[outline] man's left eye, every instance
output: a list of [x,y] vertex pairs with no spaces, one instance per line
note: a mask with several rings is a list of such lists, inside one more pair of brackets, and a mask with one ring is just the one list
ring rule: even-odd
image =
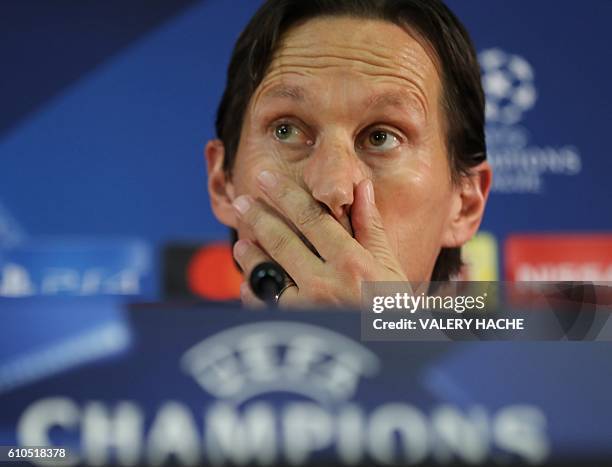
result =
[[368,131],[358,142],[358,147],[361,149],[377,151],[387,151],[398,147],[401,143],[400,138],[390,131],[382,129],[374,129]]

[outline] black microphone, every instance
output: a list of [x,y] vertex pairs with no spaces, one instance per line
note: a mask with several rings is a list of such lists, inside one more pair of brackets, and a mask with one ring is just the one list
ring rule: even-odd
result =
[[252,290],[256,296],[270,305],[276,305],[276,297],[282,290],[285,285],[287,275],[283,269],[276,263],[272,262],[264,262],[257,265],[250,274],[249,283]]

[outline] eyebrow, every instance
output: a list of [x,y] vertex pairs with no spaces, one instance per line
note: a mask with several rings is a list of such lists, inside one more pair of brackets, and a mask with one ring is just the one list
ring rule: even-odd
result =
[[420,99],[404,92],[396,91],[389,91],[378,94],[375,94],[369,97],[366,101],[366,107],[372,107],[381,106],[379,107],[389,106],[404,109],[414,109],[424,117],[426,116],[426,109]]
[[[415,109],[422,117],[426,117],[426,110],[421,100],[412,96],[408,93],[399,91],[387,91],[380,93],[376,93],[368,97],[364,102],[366,108],[390,106],[400,109]],[[260,97],[261,100],[268,99],[289,99],[301,103],[306,102],[308,93],[305,88],[298,86],[279,84],[263,92]],[[415,100],[418,105],[413,105]]]
[[290,99],[295,101],[302,102],[306,100],[306,96],[307,94],[304,88],[297,86],[281,85],[277,85],[266,91],[261,95],[261,99],[268,98],[281,98]]

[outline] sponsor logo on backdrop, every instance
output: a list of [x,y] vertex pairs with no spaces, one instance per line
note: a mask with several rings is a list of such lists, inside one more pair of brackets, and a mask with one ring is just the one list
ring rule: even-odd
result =
[[7,263],[0,270],[0,297],[23,297],[39,295],[47,296],[62,295],[92,296],[97,295],[136,295],[142,292],[141,287],[143,272],[136,268],[127,267],[119,270],[113,270],[97,267],[89,267],[84,269],[69,267],[50,267],[37,271],[32,272],[19,264]]
[[162,264],[163,275],[162,288],[164,298],[170,300],[178,299],[201,298],[212,300],[238,300],[240,296],[239,289],[243,279],[235,263],[232,255],[231,246],[228,242],[200,243],[182,243],[174,242],[164,246],[162,254],[163,259]]
[[144,285],[151,275],[152,253],[147,245],[137,240],[73,239],[66,238],[39,242],[33,242],[2,250],[0,258],[0,297],[54,296],[58,295],[81,296],[110,295],[137,295],[144,292]]
[[505,257],[506,277],[511,281],[588,281],[608,283],[612,282],[612,235],[539,235],[534,234],[509,236],[505,246]]
[[[72,433],[80,442],[74,462],[104,466],[114,461],[121,465],[136,465],[142,462],[162,466],[169,461],[182,465],[306,465],[323,453],[337,465],[354,465],[369,462],[384,464],[414,464],[430,458],[445,464],[454,460],[483,466],[491,456],[502,455],[537,464],[548,459],[550,448],[545,415],[538,407],[524,404],[504,406],[491,410],[481,406],[456,407],[450,404],[438,404],[426,410],[407,401],[409,393],[398,402],[390,383],[403,375],[393,374],[391,379],[381,377],[382,363],[374,353],[358,342],[331,330],[304,323],[271,321],[234,327],[209,337],[187,350],[178,362],[187,379],[174,381],[171,386],[188,395],[194,382],[204,390],[208,400],[195,407],[183,400],[167,399],[148,411],[135,400],[77,402],[71,398],[58,396],[34,401],[22,412],[17,428],[19,443],[24,446],[50,446],[50,430]],[[368,397],[354,398],[368,383],[370,391]]]
[[457,279],[461,281],[496,281],[499,279],[498,272],[498,248],[496,239],[494,235],[488,232],[481,231],[474,236],[469,242],[462,247],[462,257],[464,265]]
[[526,114],[536,107],[538,96],[538,89],[536,85],[536,72],[533,65],[525,58],[517,54],[510,53],[498,48],[482,50],[479,56],[482,72],[482,82],[486,97],[487,142],[489,159],[494,169],[493,191],[500,193],[528,193],[535,194],[544,192],[546,179],[550,176],[578,176],[582,169],[582,159],[578,148],[570,143],[534,144],[529,130],[521,124]]

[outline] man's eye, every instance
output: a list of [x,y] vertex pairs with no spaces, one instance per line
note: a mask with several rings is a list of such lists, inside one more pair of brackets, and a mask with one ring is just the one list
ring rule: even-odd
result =
[[286,123],[282,123],[275,126],[274,131],[275,136],[278,140],[292,142],[299,142],[299,138],[305,138],[301,131],[291,124]]
[[400,139],[393,133],[389,131],[381,129],[376,129],[368,132],[359,144],[360,149],[379,151],[387,151],[398,147],[401,143]]

